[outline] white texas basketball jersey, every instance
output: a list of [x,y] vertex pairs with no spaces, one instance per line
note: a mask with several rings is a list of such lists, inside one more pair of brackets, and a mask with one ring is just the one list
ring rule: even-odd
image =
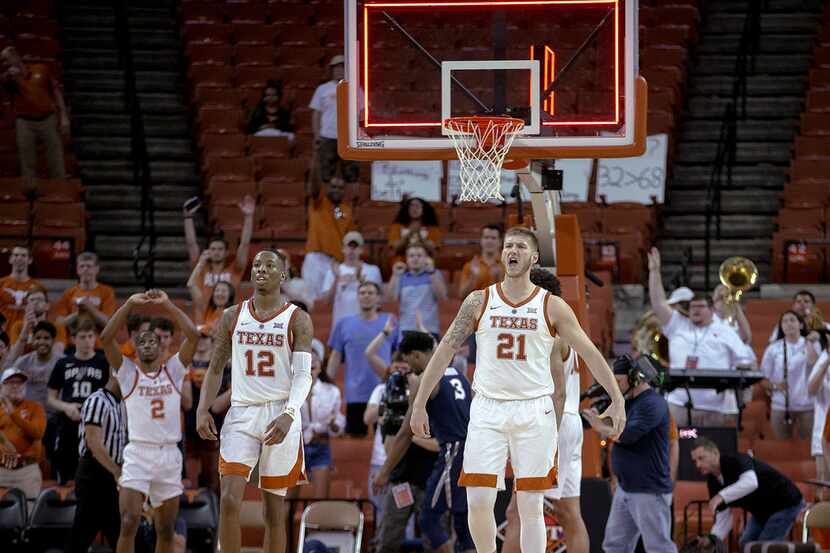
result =
[[569,354],[564,363],[564,370],[566,382],[565,389],[565,398],[564,413],[579,414],[579,398],[581,393],[580,380],[580,376],[578,364],[578,356],[573,348],[569,348]]
[[290,324],[300,308],[287,302],[281,311],[268,320],[257,318],[252,299],[241,303],[231,337],[232,343],[231,403],[235,406],[260,404],[287,399],[290,391],[293,373],[291,365],[292,343],[293,336],[290,331]]
[[552,394],[554,390],[550,367],[550,356],[555,340],[555,330],[547,318],[546,309],[550,294],[536,287],[524,301],[514,304],[507,299],[498,283],[485,290],[484,308],[476,330],[477,351],[473,390],[488,398],[500,400],[526,400]]
[[124,402],[127,413],[127,428],[130,441],[158,444],[177,444],[181,439],[181,387],[187,370],[180,361],[178,354],[171,358],[156,371],[152,373],[145,373],[131,360],[124,357],[122,365],[117,374],[118,381],[124,394]]

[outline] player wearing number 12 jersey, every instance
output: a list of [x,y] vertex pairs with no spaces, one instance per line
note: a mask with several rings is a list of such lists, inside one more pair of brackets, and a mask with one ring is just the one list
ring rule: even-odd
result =
[[[477,393],[472,401],[461,482],[467,489],[469,527],[478,553],[495,553],[496,525],[493,511],[498,488],[504,488],[504,471],[509,455],[516,479],[517,503],[521,525],[521,549],[523,553],[544,553],[546,544],[545,524],[543,514],[543,492],[554,486],[557,429],[552,396],[554,389],[550,365],[550,355],[557,335],[571,346],[590,366],[609,370],[604,358],[581,328],[572,310],[563,300],[541,290],[530,282],[529,271],[539,258],[537,237],[530,229],[516,227],[506,231],[501,260],[506,269],[504,281],[487,289],[471,293],[464,301],[454,321],[433,355],[423,375],[413,406],[411,424],[414,433],[422,438],[430,435],[426,403],[456,351],[473,332],[477,337],[477,360],[472,389]],[[603,415],[611,418],[616,436],[622,431],[625,421],[624,400],[616,387],[612,405]]]
[[264,552],[269,553],[284,553],[286,540],[283,502],[288,488],[305,479],[305,471],[300,410],[311,388],[311,345],[313,330],[309,315],[282,297],[280,287],[286,276],[286,260],[280,253],[264,250],[254,257],[252,270],[253,298],[225,310],[216,328],[214,353],[204,380],[197,413],[197,430],[203,439],[216,440],[216,430],[209,410],[217,394],[224,367],[231,361],[231,407],[226,416],[221,432],[219,470],[221,481],[219,544],[222,553],[239,553],[241,546],[239,518],[245,486],[255,466],[259,466],[259,486],[263,491],[265,528]]
[[[119,481],[119,504],[121,512],[121,526],[116,552],[121,553],[133,553],[136,533],[139,525],[145,496],[156,510],[155,524],[157,533],[156,553],[172,553],[175,524],[181,492],[182,456],[177,444],[181,439],[181,386],[197,344],[198,332],[187,316],[171,302],[165,293],[159,290],[151,290],[130,297],[109,321],[101,336],[108,362],[117,369],[117,375],[127,413],[127,427],[129,442],[123,453],[124,460]],[[167,310],[185,337],[179,352],[165,362],[162,358],[161,344],[155,333],[149,330],[140,333],[136,341],[137,363],[123,356],[115,337],[134,307],[143,304],[156,304]]]

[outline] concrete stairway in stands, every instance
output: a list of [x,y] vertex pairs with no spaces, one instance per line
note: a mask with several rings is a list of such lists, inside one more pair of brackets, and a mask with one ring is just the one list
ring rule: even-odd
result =
[[[723,189],[721,198],[722,238],[712,242],[711,286],[717,285],[717,267],[724,258],[733,255],[747,256],[759,266],[761,282],[770,279],[771,243],[775,215],[780,207],[779,195],[785,185],[785,174],[791,158],[791,147],[801,111],[822,0],[770,0],[763,3],[758,55],[748,77],[746,102],[747,116],[737,127],[738,144],[731,189]],[[707,189],[716,155],[724,108],[730,102],[741,33],[750,0],[720,0],[706,3],[703,9],[699,41],[690,61],[686,107],[681,118],[659,243],[664,259],[664,279],[676,273],[685,251],[692,247],[692,262],[689,268],[689,285],[699,290],[704,286],[704,244]]]
[[[62,3],[61,23],[67,85],[70,89],[73,130],[91,219],[89,224],[94,240],[94,248],[102,259],[102,279],[111,284],[129,287],[140,285],[133,273],[133,251],[141,238],[141,188],[134,182],[130,116],[126,102],[124,65],[116,38],[116,12],[108,0],[68,0]],[[156,210],[155,225],[158,238],[156,253],[156,282],[162,286],[184,286],[189,272],[183,240],[181,206],[184,200],[198,193],[199,178],[189,123],[188,107],[182,68],[174,0],[144,0],[126,11],[140,109],[145,130]]]

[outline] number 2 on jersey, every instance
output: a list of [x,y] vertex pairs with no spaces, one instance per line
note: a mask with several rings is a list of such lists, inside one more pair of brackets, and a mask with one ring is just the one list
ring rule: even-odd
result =
[[497,359],[509,360],[526,361],[525,348],[526,335],[522,334],[515,335],[508,333],[498,334]]
[[151,402],[151,417],[154,419],[162,419],[165,417],[164,408],[164,399],[152,399]]
[[274,356],[272,352],[267,350],[262,350],[257,353],[256,372],[254,366],[254,350],[247,350],[245,353],[247,364],[245,375],[250,376],[273,377],[275,373],[273,369],[274,363]]

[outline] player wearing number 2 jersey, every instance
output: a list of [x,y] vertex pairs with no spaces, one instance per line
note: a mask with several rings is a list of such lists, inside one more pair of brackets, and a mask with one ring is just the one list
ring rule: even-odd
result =
[[252,278],[254,293],[252,299],[226,309],[216,328],[214,353],[203,382],[197,414],[197,430],[203,439],[217,440],[215,427],[209,410],[217,394],[224,366],[231,361],[231,407],[226,416],[221,432],[219,469],[221,484],[219,543],[222,553],[239,553],[241,546],[239,518],[245,486],[255,466],[259,466],[259,486],[263,491],[265,528],[264,552],[269,553],[284,553],[286,540],[284,523],[283,502],[288,488],[305,479],[305,471],[300,410],[311,388],[311,344],[313,330],[309,314],[284,300],[279,287],[286,278],[286,259],[279,254],[268,250],[258,253],[253,261]]
[[[477,360],[473,383],[474,397],[471,409],[461,482],[467,489],[469,527],[478,553],[495,553],[496,524],[493,511],[498,488],[504,487],[504,470],[509,454],[516,479],[517,503],[521,525],[521,550],[525,553],[543,553],[546,545],[545,525],[543,515],[543,491],[552,487],[555,481],[556,425],[552,395],[554,390],[549,361],[555,338],[561,336],[590,366],[610,371],[603,357],[583,331],[570,307],[561,299],[541,290],[530,282],[529,271],[539,258],[537,237],[528,229],[517,227],[506,231],[501,259],[506,271],[504,280],[486,290],[473,292],[464,301],[459,312],[426,368],[413,405],[411,424],[414,434],[423,437],[430,435],[426,403],[453,356],[470,334],[476,332]],[[611,417],[615,436],[622,431],[625,421],[624,400],[616,387],[612,392],[613,403],[603,416]]]
[[[121,513],[121,526],[116,553],[132,553],[145,497],[156,509],[157,553],[172,551],[175,525],[181,492],[182,455],[177,445],[181,438],[181,386],[198,340],[198,331],[186,315],[170,301],[166,294],[158,289],[130,297],[110,320],[102,333],[101,338],[109,364],[115,368],[127,413],[127,426],[129,442],[124,451],[124,460],[120,480],[119,502]],[[140,332],[136,341],[137,363],[123,356],[115,337],[134,307],[143,304],[156,304],[167,310],[185,337],[179,352],[165,362],[162,357],[160,341],[153,331]]]

